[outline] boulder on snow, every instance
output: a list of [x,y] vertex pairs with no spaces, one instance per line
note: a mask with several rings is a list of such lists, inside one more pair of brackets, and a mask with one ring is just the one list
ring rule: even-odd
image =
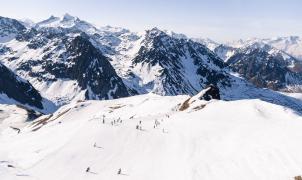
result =
[[211,84],[212,85],[209,85],[202,91],[197,95],[199,96],[198,99],[202,100],[211,101],[209,100],[215,99],[219,100],[221,99],[220,97],[220,93],[219,88]]

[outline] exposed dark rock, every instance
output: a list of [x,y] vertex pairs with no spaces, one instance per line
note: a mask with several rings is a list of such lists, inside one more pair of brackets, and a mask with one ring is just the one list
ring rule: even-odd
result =
[[210,85],[206,87],[204,92],[199,98],[200,100],[204,100],[209,101],[213,99],[215,99],[220,100],[221,98],[220,97],[220,93],[219,88],[213,85]]
[[8,37],[12,36],[12,37],[21,32],[25,30],[26,28],[18,21],[17,20],[4,17],[1,17],[0,15],[0,38],[4,37]]
[[[103,56],[99,49],[98,49],[92,45],[87,34],[83,33],[77,36],[73,37],[68,36],[69,33],[75,33],[73,29],[64,29],[60,28],[56,29],[50,28],[39,29],[39,33],[32,37],[30,35],[26,35],[26,32],[20,35],[20,40],[29,40],[28,47],[34,49],[39,48],[43,48],[44,50],[42,59],[29,59],[21,63],[17,69],[17,71],[27,71],[29,76],[36,78],[40,81],[54,82],[58,79],[67,79],[76,80],[81,88],[86,91],[86,99],[107,99],[125,97],[130,95],[122,80],[116,73],[114,69],[109,62],[109,58]],[[31,71],[35,67],[39,67],[39,71]],[[27,33],[33,33],[33,31],[27,31]],[[51,42],[51,48],[47,43]],[[28,39],[23,37],[30,37]]]
[[0,64],[0,93],[6,94],[8,97],[13,99],[23,104],[27,104],[31,106],[38,107],[36,108],[42,109],[43,107],[42,102],[41,104],[42,99],[41,95],[39,93],[29,82],[22,79],[16,75],[2,64]]
[[[146,64],[151,68],[157,65],[163,69],[159,73],[165,94],[171,95],[186,94],[194,95],[207,85],[211,84],[218,85],[227,86],[231,83],[229,77],[223,70],[227,65],[217,56],[203,45],[188,39],[179,39],[171,37],[164,32],[155,28],[148,31],[140,49],[137,55],[133,60],[133,64],[134,66],[140,63]],[[191,76],[197,76],[198,82],[189,82],[189,80],[186,73],[191,73]],[[191,69],[192,73],[185,69],[192,64],[197,69]]]
[[[301,65],[301,63],[294,58],[289,56],[285,59],[281,53],[274,53],[270,54],[268,51],[270,47],[262,48],[249,48],[239,51],[228,60],[228,63],[230,67],[244,77],[249,81],[258,87],[264,88],[268,88],[274,90],[284,90],[289,86],[302,85],[302,74],[299,70]],[[292,67],[290,66],[295,65]]]

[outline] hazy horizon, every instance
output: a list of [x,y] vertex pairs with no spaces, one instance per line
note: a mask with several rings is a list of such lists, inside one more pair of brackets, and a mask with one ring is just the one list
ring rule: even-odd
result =
[[159,0],[128,0],[127,2],[120,0],[105,1],[103,0],[91,0],[86,2],[78,0],[29,0],[21,2],[17,0],[4,1],[0,0],[1,5],[0,10],[0,16],[21,19],[30,19],[37,22],[47,19],[52,15],[57,16],[62,16],[65,12],[98,26],[104,26],[109,25],[115,27],[121,27],[138,32],[155,27],[162,29],[173,31],[177,33],[182,33],[190,37],[201,38],[209,38],[219,42],[223,42],[257,37],[258,38],[265,38],[285,36],[302,36],[302,24],[299,22],[302,16],[300,9],[302,6],[302,1],[294,0],[283,1],[263,0],[246,1],[242,0],[189,0],[185,1],[179,0],[167,0],[163,2]]

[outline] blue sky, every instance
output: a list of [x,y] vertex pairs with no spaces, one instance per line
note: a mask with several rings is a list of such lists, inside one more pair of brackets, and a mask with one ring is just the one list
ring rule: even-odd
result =
[[207,37],[219,41],[225,41],[251,37],[267,37],[297,35],[302,35],[302,0],[0,0],[0,16],[5,16],[15,18],[28,18],[37,21],[45,19],[52,15],[60,16],[67,12],[68,13],[90,22],[99,26],[108,25],[124,27],[134,31],[141,31],[155,26],[164,29],[172,30],[176,32],[180,32],[192,37]]

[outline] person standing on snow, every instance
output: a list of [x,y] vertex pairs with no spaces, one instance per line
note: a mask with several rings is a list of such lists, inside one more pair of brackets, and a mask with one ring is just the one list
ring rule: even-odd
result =
[[120,175],[121,173],[121,168],[119,168],[117,174]]

